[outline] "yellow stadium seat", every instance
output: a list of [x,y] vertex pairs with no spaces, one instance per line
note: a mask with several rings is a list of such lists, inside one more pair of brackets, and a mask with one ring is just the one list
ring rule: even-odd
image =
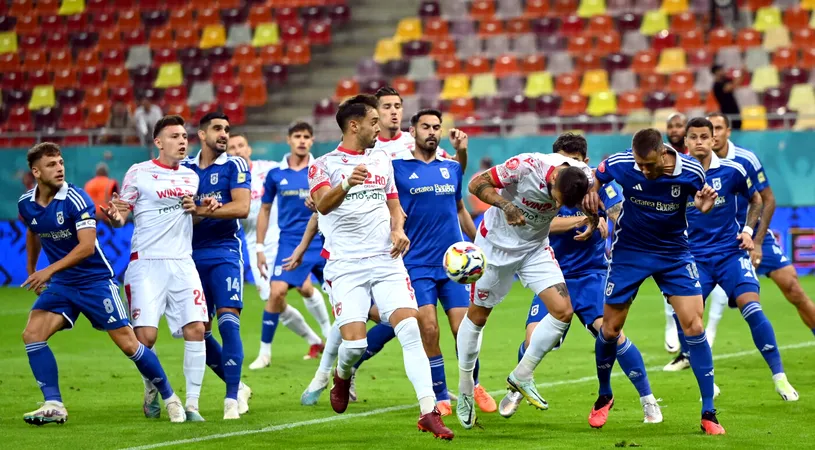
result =
[[8,32],[0,32],[0,54],[11,53],[17,53],[18,49],[18,43],[17,34],[13,31]]
[[801,0],[800,7],[800,8],[808,10],[815,10],[815,0]]
[[806,84],[797,84],[791,89],[787,106],[791,111],[800,111],[812,105],[815,105],[815,90],[812,85]]
[[589,98],[587,109],[588,114],[595,117],[610,114],[617,114],[616,94],[612,91],[604,91],[602,92],[596,92],[591,94]]
[[535,72],[528,75],[524,95],[528,97],[532,98],[553,93],[554,92],[552,75],[548,72]]
[[684,49],[680,48],[670,48],[663,50],[660,54],[658,64],[656,68],[657,72],[665,74],[685,70],[686,66],[686,55]]
[[420,19],[413,17],[415,18],[403,18],[398,24],[397,29],[393,38],[397,43],[402,43],[410,41],[419,40],[422,38],[422,27]]
[[741,129],[747,131],[757,131],[766,130],[768,126],[765,107],[760,105],[748,106],[741,109],[742,121]]
[[183,75],[182,68],[180,63],[165,63],[160,66],[158,74],[154,83],[154,88],[165,88],[181,86],[183,83]]
[[780,79],[778,71],[776,67],[772,65],[767,66],[759,67],[753,73],[750,86],[755,92],[763,92],[769,88],[780,87]]
[[39,85],[34,87],[28,107],[31,111],[42,109],[42,108],[53,107],[56,105],[55,92],[53,85]]
[[226,43],[226,30],[222,24],[215,24],[211,25],[207,25],[204,29],[201,36],[199,47],[203,49],[207,49],[217,47],[223,47]]
[[374,60],[379,63],[384,63],[392,60],[401,59],[402,56],[401,51],[401,45],[392,39],[381,39],[377,44],[374,54]]
[[470,85],[470,80],[468,76],[464,75],[450,75],[444,81],[443,88],[440,97],[443,100],[448,100],[456,98],[465,98],[469,97]]
[[455,122],[455,117],[451,114],[446,112],[442,114],[442,126],[441,135],[444,136],[450,135],[449,134],[450,129],[455,128],[456,123]]
[[650,110],[646,109],[638,109],[630,112],[626,117],[626,121],[621,133],[626,134],[633,134],[642,129],[650,127],[652,123],[652,116]]
[[267,23],[262,23],[256,26],[252,42],[252,46],[257,47],[264,47],[278,44],[280,40],[279,33],[279,28],[277,24],[278,23],[271,22]]
[[486,73],[484,74],[478,74],[473,76],[471,82],[471,88],[470,95],[475,98],[480,98],[496,96],[498,94],[497,89],[497,82],[494,74],[490,73]]
[[670,116],[677,112],[674,108],[660,108],[655,111],[652,117],[653,121],[651,124],[651,128],[655,128],[664,134],[667,130],[667,121]]
[[605,0],[581,0],[577,12],[578,16],[585,18],[606,14],[606,4]]
[[80,14],[85,11],[85,0],[62,0],[61,5],[58,11],[58,15],[71,15]]
[[815,104],[809,105],[802,108],[798,111],[798,117],[793,127],[793,131],[815,130]]
[[771,6],[759,8],[754,19],[753,28],[758,31],[763,32],[778,27],[782,25],[782,18],[781,11],[776,7]]
[[811,28],[815,29],[815,13],[813,13],[812,15],[811,13],[811,18],[809,24],[809,28]]
[[784,25],[767,30],[764,34],[763,43],[763,48],[768,51],[774,51],[780,48],[790,47],[791,43],[788,30]]
[[588,70],[584,73],[581,84],[580,91],[582,95],[587,96],[598,92],[609,91],[608,73],[602,69],[598,69],[596,70]]
[[679,14],[688,10],[688,0],[663,0],[661,10],[665,13],[669,15]]
[[651,10],[647,12],[642,20],[640,31],[643,35],[649,36],[653,36],[663,30],[669,29],[668,17],[662,10]]

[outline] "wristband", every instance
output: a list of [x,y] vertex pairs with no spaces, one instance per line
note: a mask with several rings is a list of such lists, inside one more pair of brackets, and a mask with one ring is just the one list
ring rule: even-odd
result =
[[346,192],[348,192],[351,188],[350,184],[348,180],[349,179],[343,179],[341,185],[342,189]]
[[754,231],[751,227],[745,225],[743,228],[742,233],[746,233],[751,236],[753,235]]
[[259,253],[264,253],[265,251],[265,245],[262,243],[257,243],[256,246],[256,252]]

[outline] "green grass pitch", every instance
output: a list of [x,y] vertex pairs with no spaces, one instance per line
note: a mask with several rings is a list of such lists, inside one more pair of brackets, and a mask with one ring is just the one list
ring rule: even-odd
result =
[[[754,346],[746,324],[736,310],[726,311],[714,348],[716,381],[723,391],[716,404],[728,435],[708,438],[699,431],[700,402],[695,380],[690,370],[677,373],[663,373],[660,368],[671,359],[663,348],[664,322],[661,299],[653,282],[647,281],[634,305],[625,331],[642,351],[654,392],[661,402],[665,423],[645,426],[636,391],[617,368],[613,383],[617,402],[604,429],[592,430],[586,420],[597,391],[592,340],[576,321],[563,347],[547,356],[535,374],[550,405],[549,411],[538,411],[524,404],[510,421],[496,414],[479,414],[479,427],[465,432],[452,416],[445,421],[457,435],[452,443],[438,441],[416,430],[418,410],[414,393],[405,375],[399,345],[395,341],[362,367],[356,382],[360,401],[352,404],[343,416],[332,412],[326,391],[316,407],[301,407],[298,398],[317,368],[317,361],[303,361],[307,344],[284,327],[278,328],[271,367],[257,372],[246,369],[258,350],[262,305],[253,287],[247,286],[242,328],[245,350],[243,379],[254,391],[250,412],[238,421],[222,421],[224,385],[211,371],[206,374],[200,407],[206,423],[170,424],[163,410],[161,420],[146,420],[141,412],[142,385],[138,372],[103,333],[95,331],[81,318],[75,330],[59,333],[49,341],[58,361],[63,397],[71,419],[63,426],[31,427],[22,421],[23,412],[35,410],[42,397],[32,376],[20,336],[34,295],[20,289],[0,288],[0,393],[0,426],[3,448],[119,448],[172,446],[176,448],[453,448],[611,448],[623,446],[657,448],[803,448],[815,446],[815,370],[815,338],[770,280],[762,280],[763,308],[774,326],[788,378],[802,396],[798,403],[784,403],[774,391],[769,370]],[[508,372],[514,367],[531,296],[517,283],[507,300],[497,308],[485,330],[481,359],[481,383],[500,400]],[[182,341],[172,339],[164,326],[156,348],[175,390],[183,399]],[[454,345],[450,333],[443,333],[442,347],[447,360],[448,385],[455,391],[458,379]],[[803,278],[804,290],[815,294],[815,278]],[[306,314],[301,301],[293,290],[288,299]]]

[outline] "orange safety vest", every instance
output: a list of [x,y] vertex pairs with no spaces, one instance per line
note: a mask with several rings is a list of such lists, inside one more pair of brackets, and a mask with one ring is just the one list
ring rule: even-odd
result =
[[85,184],[84,189],[96,205],[96,214],[99,215],[103,214],[101,207],[102,205],[106,205],[111,199],[114,192],[118,190],[118,186],[116,180],[102,176],[96,176],[90,180]]

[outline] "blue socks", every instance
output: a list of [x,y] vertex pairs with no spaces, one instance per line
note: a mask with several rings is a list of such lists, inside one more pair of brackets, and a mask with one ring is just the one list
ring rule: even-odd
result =
[[225,380],[224,370],[222,365],[222,349],[220,344],[215,337],[214,338],[211,331],[206,331],[205,337],[206,364],[210,367],[217,376],[223,380]]
[[376,324],[367,331],[367,338],[368,346],[365,352],[354,366],[355,369],[359,368],[362,363],[377,354],[384,346],[386,344],[395,337],[394,329],[390,326],[385,324]]
[[617,354],[616,336],[608,340],[604,338],[602,329],[601,329],[595,342],[595,355],[599,388],[598,395],[605,396],[613,396],[610,379],[612,370]]
[[27,344],[25,346],[31,368],[34,376],[43,394],[45,401],[53,401],[62,402],[61,394],[58,383],[58,370],[55,358],[47,343],[43,341]]
[[520,362],[523,357],[525,353],[526,349],[525,341],[522,341],[519,347],[518,352],[518,362]]
[[480,384],[479,381],[480,361],[480,359],[476,359],[476,360],[473,373],[474,385],[474,386],[478,386]]
[[226,398],[231,399],[237,399],[237,395],[241,380],[241,370],[244,357],[242,344],[240,336],[240,320],[238,316],[231,312],[227,312],[220,315],[218,322],[219,329],[223,342],[222,363],[224,376],[224,380],[226,384]]
[[741,310],[742,316],[749,325],[754,343],[764,358],[771,370],[773,375],[785,372],[784,371],[773,328],[763,312],[762,308],[759,302],[748,302]]
[[435,394],[436,401],[449,401],[450,399],[447,387],[444,366],[443,355],[438,355],[429,357],[430,366],[433,385],[433,390]]
[[617,346],[616,354],[619,365],[636,389],[640,397],[651,395],[652,391],[650,385],[642,356],[637,347],[627,338],[624,342]]
[[154,352],[140,343],[138,348],[134,355],[128,357],[133,361],[140,372],[145,378],[149,379],[158,390],[163,399],[165,400],[172,396],[174,392],[158,359]]
[[680,343],[681,353],[683,355],[688,358],[690,354],[689,352],[688,345],[685,338],[684,332],[678,318],[675,313],[673,316],[676,326],[678,335],[678,339]]
[[268,344],[272,343],[277,327],[279,323],[279,319],[280,313],[271,313],[264,310],[262,319],[261,342]]
[[712,353],[709,345],[707,341],[704,330],[699,336],[685,336],[690,356],[690,364],[700,389],[702,400],[702,413],[714,410],[713,398],[714,394],[714,375]]
[[815,335],[815,328],[814,328],[810,331],[812,331],[813,335]]

